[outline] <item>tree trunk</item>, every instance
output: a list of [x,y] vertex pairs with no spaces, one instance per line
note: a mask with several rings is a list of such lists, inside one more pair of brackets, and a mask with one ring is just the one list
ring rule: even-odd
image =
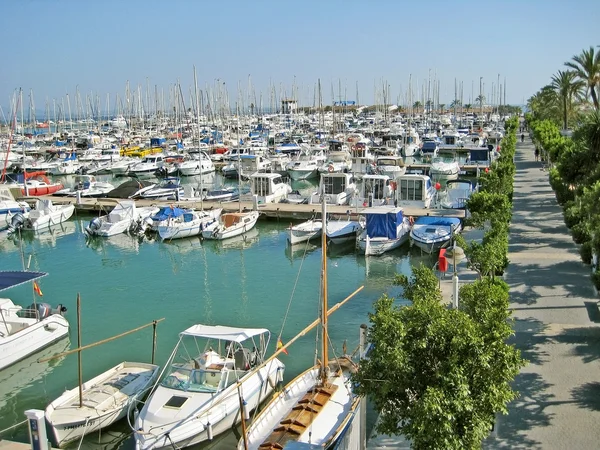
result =
[[596,110],[600,109],[599,106],[598,100],[594,86],[591,86],[590,89],[592,100]]

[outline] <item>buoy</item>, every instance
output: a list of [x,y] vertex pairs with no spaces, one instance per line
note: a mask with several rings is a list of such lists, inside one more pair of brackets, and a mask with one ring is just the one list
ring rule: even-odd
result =
[[441,184],[438,182],[436,182],[435,187],[435,189],[439,191],[441,188]]
[[212,425],[209,421],[206,426],[207,432],[208,441],[209,440],[213,440],[213,430]]
[[485,169],[485,173],[489,173],[489,168],[486,167]]

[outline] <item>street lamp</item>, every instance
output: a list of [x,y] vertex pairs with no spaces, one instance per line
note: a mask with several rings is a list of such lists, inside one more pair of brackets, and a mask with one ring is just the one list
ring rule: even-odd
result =
[[446,251],[446,257],[452,258],[453,264],[452,291],[452,296],[453,308],[458,309],[459,291],[459,280],[456,265],[462,261],[465,257],[465,253],[463,249],[456,244],[456,240],[457,239],[453,238],[453,246]]

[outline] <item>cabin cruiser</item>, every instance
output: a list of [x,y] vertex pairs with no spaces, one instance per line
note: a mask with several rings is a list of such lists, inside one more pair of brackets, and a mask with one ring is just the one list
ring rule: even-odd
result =
[[411,243],[415,245],[425,252],[431,254],[436,254],[439,249],[448,245],[455,234],[459,233],[462,228],[460,219],[456,218],[444,217],[423,216],[417,218],[414,222],[410,235]]
[[347,205],[356,192],[356,187],[352,174],[346,173],[323,173],[321,176],[319,187],[317,192],[311,195],[310,202],[312,204],[320,204],[322,200],[321,198],[323,194],[325,197],[324,201],[328,204],[333,205]]
[[135,200],[121,200],[109,214],[92,219],[84,229],[85,233],[89,236],[95,236],[108,237],[123,233],[131,230],[138,220],[142,221],[146,218],[158,212],[160,208],[151,206],[149,207],[136,207]]
[[469,180],[460,179],[450,180],[446,183],[446,187],[441,196],[440,205],[446,209],[465,209],[468,201],[474,190],[473,183]]
[[432,161],[430,168],[430,176],[435,180],[453,180],[457,179],[460,173],[460,167],[458,161],[454,159],[449,160],[441,158],[437,158]]
[[359,191],[351,200],[350,205],[356,207],[366,207],[386,205],[393,205],[396,197],[397,183],[391,179],[388,175],[372,174],[368,174],[363,176],[362,180],[359,186]]
[[165,164],[164,159],[164,155],[160,154],[153,154],[144,157],[141,161],[133,165],[131,165],[127,171],[127,174],[131,176],[137,176],[150,175],[154,174],[157,170],[162,168]]
[[325,162],[325,155],[320,151],[316,152],[308,151],[300,153],[296,159],[291,160],[287,167],[288,174],[292,180],[303,180],[313,178],[317,176],[319,167]]
[[437,192],[429,176],[420,174],[404,174],[396,179],[397,186],[395,200],[398,206],[424,208],[429,208],[436,198]]
[[94,198],[105,197],[107,193],[114,189],[114,186],[110,183],[101,181],[97,181],[93,175],[75,175],[74,185],[70,188],[68,188],[57,191],[54,195],[59,196],[67,196],[71,197],[80,196],[84,198]]
[[203,151],[191,155],[187,158],[180,162],[175,164],[174,168],[181,176],[192,176],[205,174],[215,172],[215,167],[213,162],[207,153]]
[[376,158],[375,163],[371,169],[373,174],[374,173],[390,176],[390,179],[394,179],[401,175],[406,174],[406,169],[403,158],[400,156],[380,156]]
[[358,142],[351,147],[352,167],[352,171],[356,178],[360,179],[369,172],[370,168],[374,162],[375,158],[371,152],[367,144],[360,142]]
[[185,195],[184,189],[179,178],[173,177],[168,177],[158,184],[147,189],[138,194],[138,196],[145,199],[162,200],[175,200],[177,201]]
[[292,192],[291,186],[287,183],[286,183],[281,175],[277,173],[264,173],[256,172],[249,176],[250,184],[250,192],[241,196],[242,200],[252,200],[256,197],[257,204],[277,203],[287,198],[288,194]]

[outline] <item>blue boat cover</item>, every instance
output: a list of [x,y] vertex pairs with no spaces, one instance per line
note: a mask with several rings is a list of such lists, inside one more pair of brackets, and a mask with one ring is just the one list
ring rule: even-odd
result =
[[460,224],[460,219],[456,218],[446,217],[441,217],[424,216],[418,217],[415,221],[415,225],[424,225],[445,226],[449,227],[453,226],[455,227]]
[[0,271],[0,291],[29,282],[36,279],[43,277],[47,275],[47,273],[41,272],[19,271]]
[[152,220],[162,221],[167,219],[171,217],[178,217],[184,214],[186,211],[183,209],[175,207],[162,207],[157,214],[152,217]]
[[397,239],[397,226],[402,223],[403,218],[403,214],[402,210],[392,210],[394,211],[379,213],[367,213],[366,218],[367,235],[371,238],[381,237],[385,237],[389,239]]

